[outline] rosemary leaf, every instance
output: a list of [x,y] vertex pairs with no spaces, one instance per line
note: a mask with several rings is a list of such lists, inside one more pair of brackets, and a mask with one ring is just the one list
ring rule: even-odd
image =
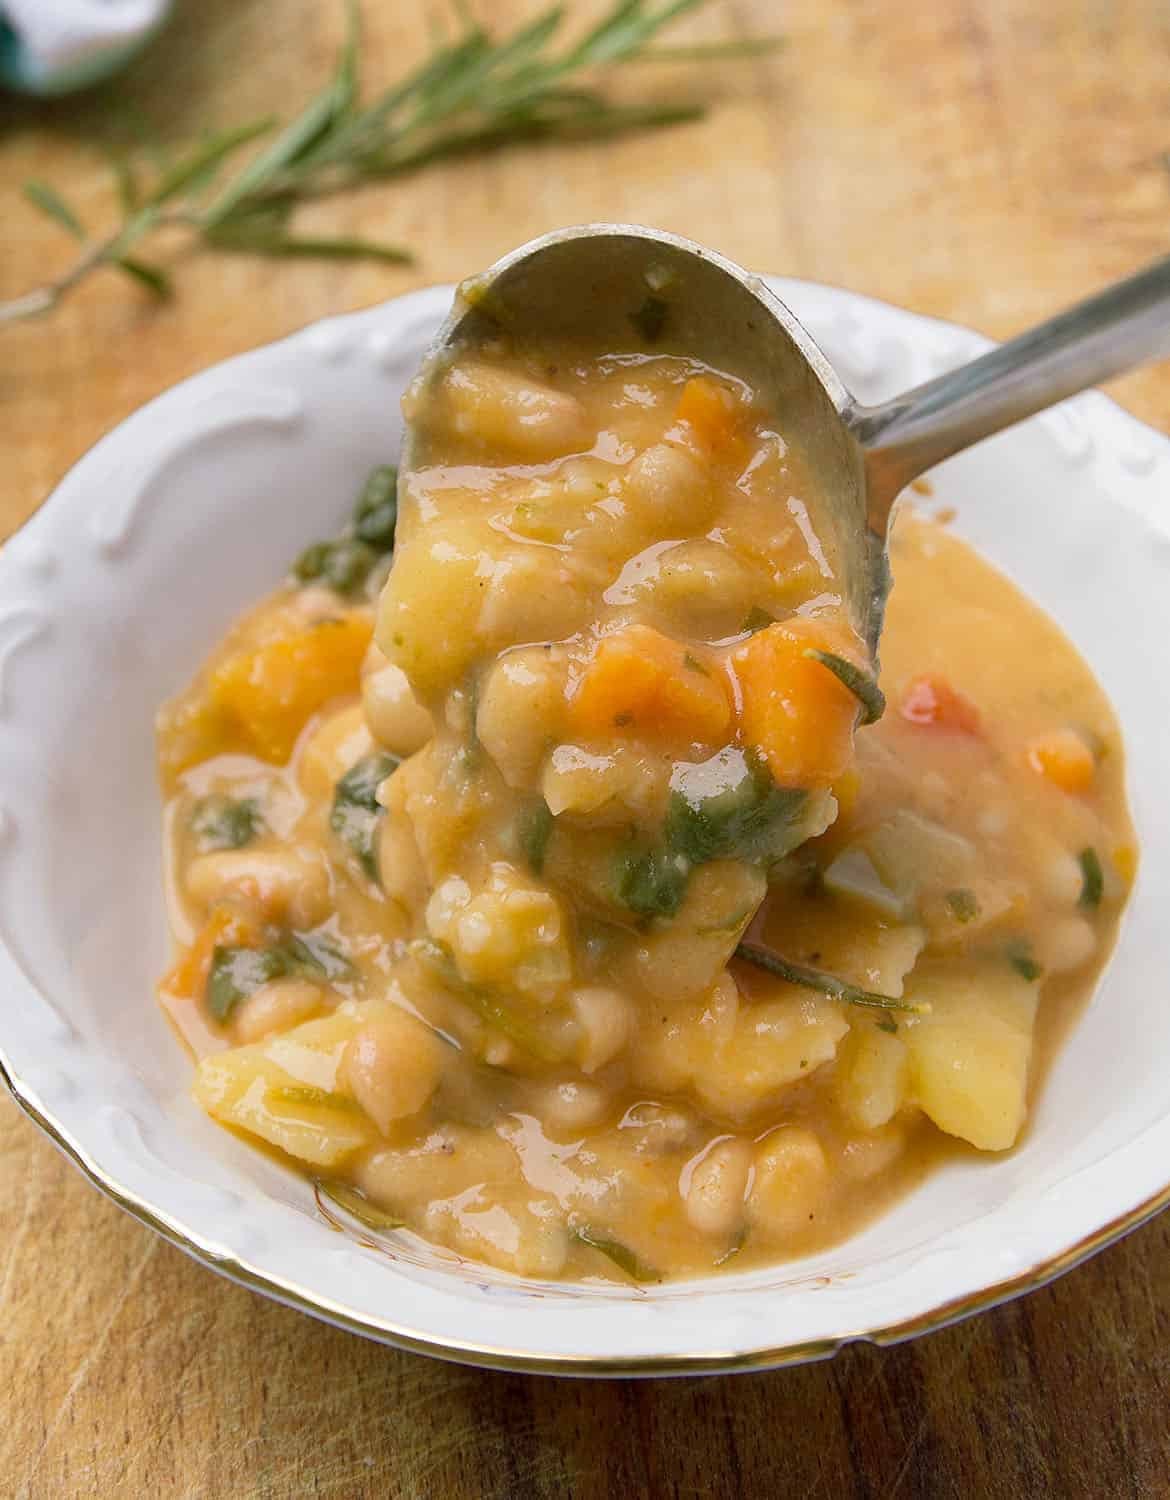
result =
[[572,1231],[573,1237],[580,1243],[604,1255],[633,1280],[640,1283],[653,1283],[661,1280],[660,1274],[644,1262],[631,1248],[607,1235],[588,1226],[577,1226]]
[[873,677],[845,658],[834,653],[808,647],[803,653],[805,657],[817,660],[837,677],[846,688],[858,699],[863,711],[860,723],[864,725],[875,723],[882,717],[886,706],[884,695]]
[[816,990],[832,998],[851,1004],[886,1010],[921,1014],[928,1013],[929,1007],[862,989],[823,971],[791,963],[768,949],[754,944],[740,943],[735,950],[735,956],[762,969],[790,983]]
[[120,256],[112,259],[112,264],[143,286],[153,295],[161,300],[168,300],[173,295],[173,285],[170,277],[161,269],[148,263],[126,256]]
[[288,236],[255,231],[226,229],[209,233],[207,238],[218,247],[226,250],[280,258],[297,257],[323,259],[366,259],[395,264],[412,264],[412,254],[403,248],[355,238],[339,239]]
[[149,203],[157,207],[169,202],[195,185],[208,169],[221,165],[234,151],[272,129],[274,123],[270,118],[214,134],[168,170],[149,196]]
[[72,209],[52,186],[42,181],[34,179],[24,182],[23,195],[39,209],[77,239],[84,242],[87,237],[86,231],[79,218]]
[[405,1220],[374,1203],[356,1188],[349,1184],[338,1180],[318,1179],[315,1184],[318,1191],[336,1206],[348,1213],[368,1229],[383,1231],[404,1227]]
[[123,152],[110,149],[105,152],[106,158],[115,182],[120,206],[124,215],[128,217],[136,211],[140,202],[140,193],[136,174],[130,157]]

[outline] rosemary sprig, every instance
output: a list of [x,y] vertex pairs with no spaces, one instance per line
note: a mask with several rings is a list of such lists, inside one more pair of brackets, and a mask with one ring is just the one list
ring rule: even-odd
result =
[[[283,130],[266,121],[210,134],[168,163],[149,151],[154,180],[144,189],[145,163],[137,157],[116,153],[109,159],[123,219],[109,233],[92,237],[73,207],[47,182],[26,183],[25,197],[82,245],[78,259],[58,280],[0,305],[0,324],[49,312],[97,269],[117,268],[160,299],[172,293],[168,273],[131,251],[161,229],[181,230],[200,247],[267,256],[410,262],[412,253],[404,247],[350,237],[298,236],[291,227],[296,208],[307,201],[419,169],[428,163],[521,142],[597,138],[701,118],[704,106],[688,101],[623,104],[612,102],[596,83],[618,65],[757,57],[778,44],[772,37],[657,49],[651,44],[667,27],[708,0],[615,0],[594,27],[575,40],[560,41],[566,8],[558,3],[508,34],[496,37],[457,6],[461,30],[453,41],[438,42],[421,65],[364,105],[358,87],[360,36],[355,0],[348,0],[348,33],[328,83]],[[261,134],[271,137],[266,145],[240,166],[236,155]]]
[[843,685],[857,698],[862,710],[861,724],[866,726],[877,722],[884,714],[886,703],[884,695],[873,676],[859,668],[852,662],[838,654],[814,648],[807,648],[803,653],[805,657],[816,660],[834,674]]
[[736,947],[734,956],[793,984],[816,990],[832,998],[851,1004],[891,1011],[902,1011],[910,1013],[928,1013],[929,1007],[860,988],[826,972],[789,962],[771,950],[754,944],[741,943]]

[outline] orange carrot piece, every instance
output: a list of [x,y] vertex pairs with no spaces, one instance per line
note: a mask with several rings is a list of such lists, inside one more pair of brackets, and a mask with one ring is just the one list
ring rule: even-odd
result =
[[216,946],[258,947],[263,939],[255,923],[241,913],[225,906],[217,906],[211,913],[192,944],[161,980],[160,988],[176,996],[194,999],[203,996]]
[[732,652],[729,665],[738,684],[741,701],[740,724],[744,739],[763,754],[777,782],[785,786],[824,786],[841,778],[851,764],[853,733],[858,715],[858,701],[831,670],[806,653],[811,647],[845,657],[841,632],[828,621],[790,620],[760,630]]
[[213,671],[210,686],[211,701],[235,721],[247,745],[262,759],[279,763],[287,762],[298,736],[311,716],[330,700],[359,691],[360,667],[372,634],[372,623],[363,613],[353,612],[336,619],[325,619],[257,648],[230,656]]
[[1086,792],[1094,781],[1096,765],[1093,753],[1082,737],[1070,728],[1061,728],[1035,738],[1027,746],[1027,760],[1032,769],[1066,793],[1076,794]]
[[979,712],[972,702],[952,687],[946,679],[936,674],[926,674],[911,680],[899,705],[899,714],[908,722],[922,726],[932,726],[978,736],[982,727]]
[[607,739],[614,731],[701,743],[721,743],[728,737],[731,721],[731,707],[726,686],[702,653],[673,640],[646,625],[633,624],[601,640],[569,703],[569,720],[574,731],[588,737]]
[[688,380],[683,388],[676,411],[676,420],[686,424],[697,443],[709,452],[733,459],[743,458],[745,451],[744,437],[741,430],[739,406],[732,392],[714,380],[700,375]]

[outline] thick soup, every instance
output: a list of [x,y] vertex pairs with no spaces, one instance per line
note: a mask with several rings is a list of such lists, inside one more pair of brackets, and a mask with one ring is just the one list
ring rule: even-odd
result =
[[846,611],[816,478],[763,395],[727,373],[655,353],[501,343],[423,375],[405,402],[416,440],[398,511],[393,470],[376,470],[343,534],[304,553],[290,583],[243,620],[159,720],[175,961],[160,999],[198,1058],[194,1096],[212,1116],[302,1167],[343,1207],[374,1228],[404,1227],[461,1254],[527,1275],[657,1279],[780,1260],[841,1238],[909,1185],[945,1150],[1005,1151],[1019,1139],[1045,1054],[1087,993],[1110,945],[1137,856],[1124,802],[1119,731],[1088,669],[1051,623],[942,526],[907,515],[896,534],[880,693]]

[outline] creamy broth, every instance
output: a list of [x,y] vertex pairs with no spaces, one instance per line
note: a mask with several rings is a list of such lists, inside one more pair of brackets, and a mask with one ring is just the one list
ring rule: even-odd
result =
[[[1048,619],[943,526],[909,515],[898,524],[880,680],[889,702],[878,722],[868,659],[846,613],[814,474],[763,397],[729,374],[666,355],[500,346],[426,375],[405,402],[417,441],[396,527],[391,473],[376,471],[344,536],[305,554],[296,579],[237,625],[191,686],[159,716],[170,906],[178,953],[159,996],[198,1059],[194,1097],[220,1122],[286,1155],[370,1225],[401,1224],[462,1254],[526,1275],[654,1279],[778,1261],[843,1238],[950,1151],[1006,1151],[1018,1140],[1045,1063],[1107,956],[1137,857],[1124,799],[1121,738],[1104,697],[1080,658]],[[786,979],[736,955],[745,940],[800,967]]]

